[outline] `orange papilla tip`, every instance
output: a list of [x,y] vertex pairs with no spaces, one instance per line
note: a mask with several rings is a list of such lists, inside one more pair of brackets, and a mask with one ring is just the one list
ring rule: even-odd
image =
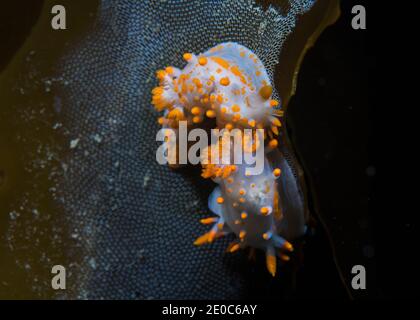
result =
[[242,230],[241,232],[240,230],[239,237],[240,239],[244,239],[246,235],[246,231]]
[[276,257],[273,255],[267,255],[266,258],[266,266],[271,275],[274,277],[276,273]]
[[190,93],[194,92],[195,88],[193,84],[189,84],[191,85],[188,85],[188,90]]
[[227,182],[231,184],[232,183],[234,182],[234,179],[230,177],[227,179]]
[[202,177],[206,179],[212,177],[212,174],[210,172],[204,171],[203,172],[201,175]]
[[245,195],[246,193],[247,192],[243,189],[240,189],[239,192],[240,195]]
[[163,117],[159,117],[158,119],[158,123],[161,125],[163,125],[165,121],[165,118]]
[[256,123],[256,121],[252,119],[248,121],[248,123],[251,127],[255,127]]
[[232,120],[234,122],[236,122],[240,120],[241,119],[241,115],[238,113],[237,113],[233,115]]
[[260,210],[261,214],[266,215],[268,215],[269,211],[269,208],[267,207],[262,207]]
[[201,112],[201,108],[196,106],[191,109],[191,113],[194,115],[199,115]]
[[177,109],[174,109],[170,111],[167,116],[169,118],[167,119],[180,120],[182,118],[183,114],[181,110]]
[[228,77],[224,77],[220,79],[220,84],[224,86],[228,86],[230,83],[230,79]]
[[277,116],[282,117],[284,116],[284,111],[282,110],[274,110],[273,113],[274,114]]
[[224,198],[222,197],[218,197],[217,200],[218,205],[219,204],[223,204],[224,202]]
[[239,197],[239,202],[241,203],[245,203],[246,201],[246,199],[241,197],[240,199]]
[[262,235],[262,236],[265,240],[269,240],[271,236],[271,233],[269,232],[267,232]]
[[223,170],[222,178],[224,179],[228,178],[231,173],[231,171],[232,171],[230,167],[225,167]]
[[207,233],[199,237],[194,241],[194,245],[200,245],[204,244],[208,242],[209,233]]
[[216,115],[215,111],[211,110],[207,110],[206,112],[206,116],[209,118],[215,118],[216,116]]
[[183,58],[185,58],[183,59],[187,61],[191,60],[192,56],[192,54],[190,53],[184,53]]
[[242,109],[237,105],[233,105],[232,107],[232,111],[234,112],[238,112]]
[[275,177],[279,177],[281,173],[281,170],[278,168],[277,168],[273,170],[273,173]]
[[216,230],[211,230],[208,235],[208,237],[207,242],[209,243],[213,242],[213,241],[215,238],[217,234]]
[[276,135],[280,134],[279,133],[277,126],[272,126],[271,128],[272,132]]
[[160,80],[161,80],[165,77],[166,73],[164,70],[158,70],[156,73],[156,77]]
[[281,123],[280,120],[277,118],[272,118],[271,123],[272,121],[272,124],[278,127],[282,126],[281,125]]
[[237,243],[232,244],[228,249],[228,252],[232,253],[240,249],[240,245]]
[[291,252],[294,250],[294,249],[291,243],[287,241],[285,241],[284,245],[283,243],[283,248]]
[[197,87],[197,88],[201,88],[202,86],[202,85],[201,81],[197,78],[193,78],[192,81]]
[[192,120],[194,124],[197,124],[202,122],[202,121],[201,117],[197,116],[194,116]]
[[166,68],[165,67],[165,71],[169,74],[173,74],[174,70],[173,67],[169,66]]
[[289,261],[290,259],[290,257],[284,254],[279,254],[280,259],[284,261]]
[[272,99],[271,101],[270,99],[270,106],[273,107],[280,105],[278,104],[280,103],[276,100]]
[[246,212],[242,212],[241,215],[241,217],[242,219],[246,219],[248,215],[247,214]]
[[199,64],[202,66],[206,65],[207,63],[207,58],[205,57],[200,57],[198,60]]
[[276,139],[272,139],[271,141],[270,139],[269,146],[269,147],[274,148],[276,148],[278,145],[278,141]]
[[232,130],[233,129],[233,125],[229,123],[225,125],[225,128],[228,130]]
[[210,218],[205,218],[200,220],[200,223],[205,224],[210,224],[215,222],[219,219],[216,217],[208,217]]
[[268,85],[264,85],[266,86],[262,86],[259,91],[260,96],[265,100],[269,99],[271,97],[273,90],[272,86]]
[[221,230],[223,229],[224,223],[220,222],[222,223],[218,223],[217,226],[218,229]]
[[214,173],[216,177],[220,177],[222,175],[223,171],[223,169],[218,167],[218,168],[215,169],[215,173]]
[[152,93],[155,94],[162,94],[164,92],[164,88],[160,86],[156,86],[158,87],[153,88]]

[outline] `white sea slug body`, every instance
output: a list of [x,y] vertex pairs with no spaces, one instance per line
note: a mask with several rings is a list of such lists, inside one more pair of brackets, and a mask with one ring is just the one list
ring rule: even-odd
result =
[[215,118],[218,128],[241,128],[268,127],[276,133],[280,123],[276,117],[277,113],[274,107],[278,105],[278,101],[271,99],[272,89],[268,75],[262,63],[255,54],[243,46],[235,43],[223,43],[197,56],[190,53],[183,54],[187,64],[183,70],[173,67],[168,67],[164,70],[160,70],[156,73],[161,85],[153,90],[153,103],[158,111],[165,110],[165,117],[160,118],[159,123],[176,128],[178,120],[185,120],[193,124],[199,124],[206,118]]
[[[245,129],[265,129],[264,136],[251,141],[251,145],[246,145],[244,136],[242,153],[253,152],[265,146],[266,154],[277,148],[278,142],[276,137],[279,133],[280,121],[277,117],[282,116],[278,101],[272,98],[273,89],[268,75],[262,63],[253,52],[241,45],[229,42],[221,44],[199,55],[189,53],[183,54],[187,64],[182,70],[171,66],[158,71],[159,86],[152,90],[153,95],[152,102],[158,111],[164,111],[164,116],[158,119],[163,127],[177,129],[180,120],[186,120],[189,126],[199,126],[208,118],[215,119],[216,127],[230,133],[234,128],[243,133]],[[202,177],[213,179],[218,185],[208,199],[209,208],[217,216],[204,219],[200,222],[212,225],[211,230],[195,241],[196,245],[210,243],[216,238],[232,232],[239,238],[229,246],[228,251],[232,252],[245,247],[257,248],[265,251],[267,268],[274,277],[276,271],[276,256],[288,261],[289,257],[285,253],[293,250],[292,245],[280,235],[289,225],[293,227],[287,235],[300,236],[303,229],[302,219],[291,218],[291,209],[283,212],[284,200],[280,199],[279,194],[288,194],[282,191],[278,182],[282,169],[274,167],[265,154],[263,172],[257,175],[249,175],[247,171],[248,165],[234,163],[232,153],[228,155],[228,161],[220,164],[202,162],[203,168]],[[227,143],[222,139],[214,145],[208,146],[201,159],[208,158],[217,149]]]
[[[210,164],[204,165],[203,177],[211,177],[218,185],[209,198],[208,203],[210,210],[218,217],[203,219],[202,224],[214,224],[210,231],[197,239],[195,244],[199,245],[211,242],[217,237],[233,232],[239,239],[230,244],[228,251],[233,252],[241,248],[249,247],[265,250],[267,259],[266,263],[268,269],[273,276],[276,271],[276,256],[288,261],[288,257],[284,252],[293,250],[292,245],[279,234],[279,227],[284,223],[277,181],[282,171],[278,168],[273,169],[266,157],[263,172],[257,175],[251,175],[247,174],[248,165]],[[208,147],[210,153],[213,148],[219,148],[219,145]]]
[[248,177],[245,173],[245,166],[237,166],[238,169],[228,178],[220,181],[220,186],[214,191],[209,199],[209,206],[212,211],[217,214],[242,241],[242,246],[249,246],[261,249],[266,249],[270,247],[282,247],[287,242],[277,237],[276,222],[281,220],[281,209],[278,203],[278,194],[276,180],[280,172],[275,169],[273,170],[267,160],[263,174]]

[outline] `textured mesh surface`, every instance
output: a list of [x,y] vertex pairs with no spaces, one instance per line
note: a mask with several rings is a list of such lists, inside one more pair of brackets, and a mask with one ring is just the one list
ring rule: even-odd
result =
[[198,172],[187,169],[174,171],[155,162],[155,154],[158,144],[154,139],[158,129],[157,116],[150,103],[151,90],[155,85],[155,71],[162,66],[171,65],[183,67],[182,54],[187,51],[199,53],[223,41],[236,41],[255,51],[266,67],[271,77],[284,41],[294,26],[297,15],[310,9],[314,1],[304,0],[290,1],[287,13],[271,8],[265,11],[250,1],[229,0],[225,1],[123,1],[103,1],[96,24],[89,34],[62,62],[62,76],[68,83],[62,91],[62,109],[66,119],[65,125],[72,139],[80,139],[79,144],[67,155],[65,178],[60,181],[57,189],[61,192],[66,218],[74,230],[76,245],[83,251],[82,260],[77,262],[77,273],[70,286],[70,298],[199,298],[240,298],[244,279],[230,268],[233,258],[225,257],[224,251],[230,239],[222,239],[209,246],[197,248],[192,245],[194,238],[207,230],[199,224],[199,219],[208,216],[207,197],[214,186],[211,182],[201,179]]

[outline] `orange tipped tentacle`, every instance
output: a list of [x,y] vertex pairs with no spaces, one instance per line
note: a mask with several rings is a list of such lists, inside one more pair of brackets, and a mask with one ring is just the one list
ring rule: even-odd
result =
[[216,223],[214,222],[218,221],[219,218],[217,217],[209,217],[207,218],[201,219],[200,221],[201,223],[206,225],[209,224]]
[[276,269],[277,261],[276,256],[272,247],[270,247],[267,249],[266,256],[266,265],[267,269],[273,277],[274,277],[276,273]]
[[205,234],[199,237],[195,240],[194,245],[195,245],[199,246],[209,242],[208,241],[209,233],[205,233]]
[[286,250],[291,252],[294,251],[293,245],[289,242],[287,241],[285,241],[284,245],[283,243],[283,248]]
[[227,252],[232,253],[240,249],[241,248],[240,243],[236,242],[238,241],[234,241],[232,242],[228,245],[228,246],[226,250]]

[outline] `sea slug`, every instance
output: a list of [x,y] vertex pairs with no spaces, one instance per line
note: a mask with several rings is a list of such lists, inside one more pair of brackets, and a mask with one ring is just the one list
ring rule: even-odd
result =
[[[293,251],[293,245],[283,237],[284,230],[293,225],[283,213],[283,202],[280,196],[283,185],[277,182],[282,172],[281,168],[275,166],[267,155],[278,147],[279,129],[282,125],[279,119],[283,114],[279,100],[273,99],[273,87],[262,62],[251,50],[237,43],[230,42],[220,44],[201,54],[185,53],[183,57],[187,64],[182,70],[172,66],[156,71],[159,84],[152,92],[152,103],[158,111],[163,111],[163,115],[158,121],[163,127],[177,130],[180,121],[187,121],[189,127],[198,127],[209,121],[213,121],[215,127],[223,130],[222,135],[227,137],[207,146],[202,155],[203,178],[212,178],[218,185],[209,197],[208,203],[210,210],[217,216],[201,219],[202,223],[212,225],[209,232],[201,236],[195,241],[196,245],[210,243],[216,238],[233,232],[238,238],[228,246],[228,251],[233,252],[241,248],[250,247],[264,250],[266,254],[266,263],[268,271],[275,276],[277,257],[288,261],[287,252]],[[218,151],[233,143],[230,137],[240,135],[241,151],[244,155],[263,150],[263,171],[255,176],[249,173],[250,165],[245,163],[235,163],[234,158],[236,149],[231,147],[227,156]],[[299,225],[293,235],[300,236],[304,228]],[[251,130],[252,134],[247,136],[244,132]],[[215,164],[214,158],[219,160]]]

